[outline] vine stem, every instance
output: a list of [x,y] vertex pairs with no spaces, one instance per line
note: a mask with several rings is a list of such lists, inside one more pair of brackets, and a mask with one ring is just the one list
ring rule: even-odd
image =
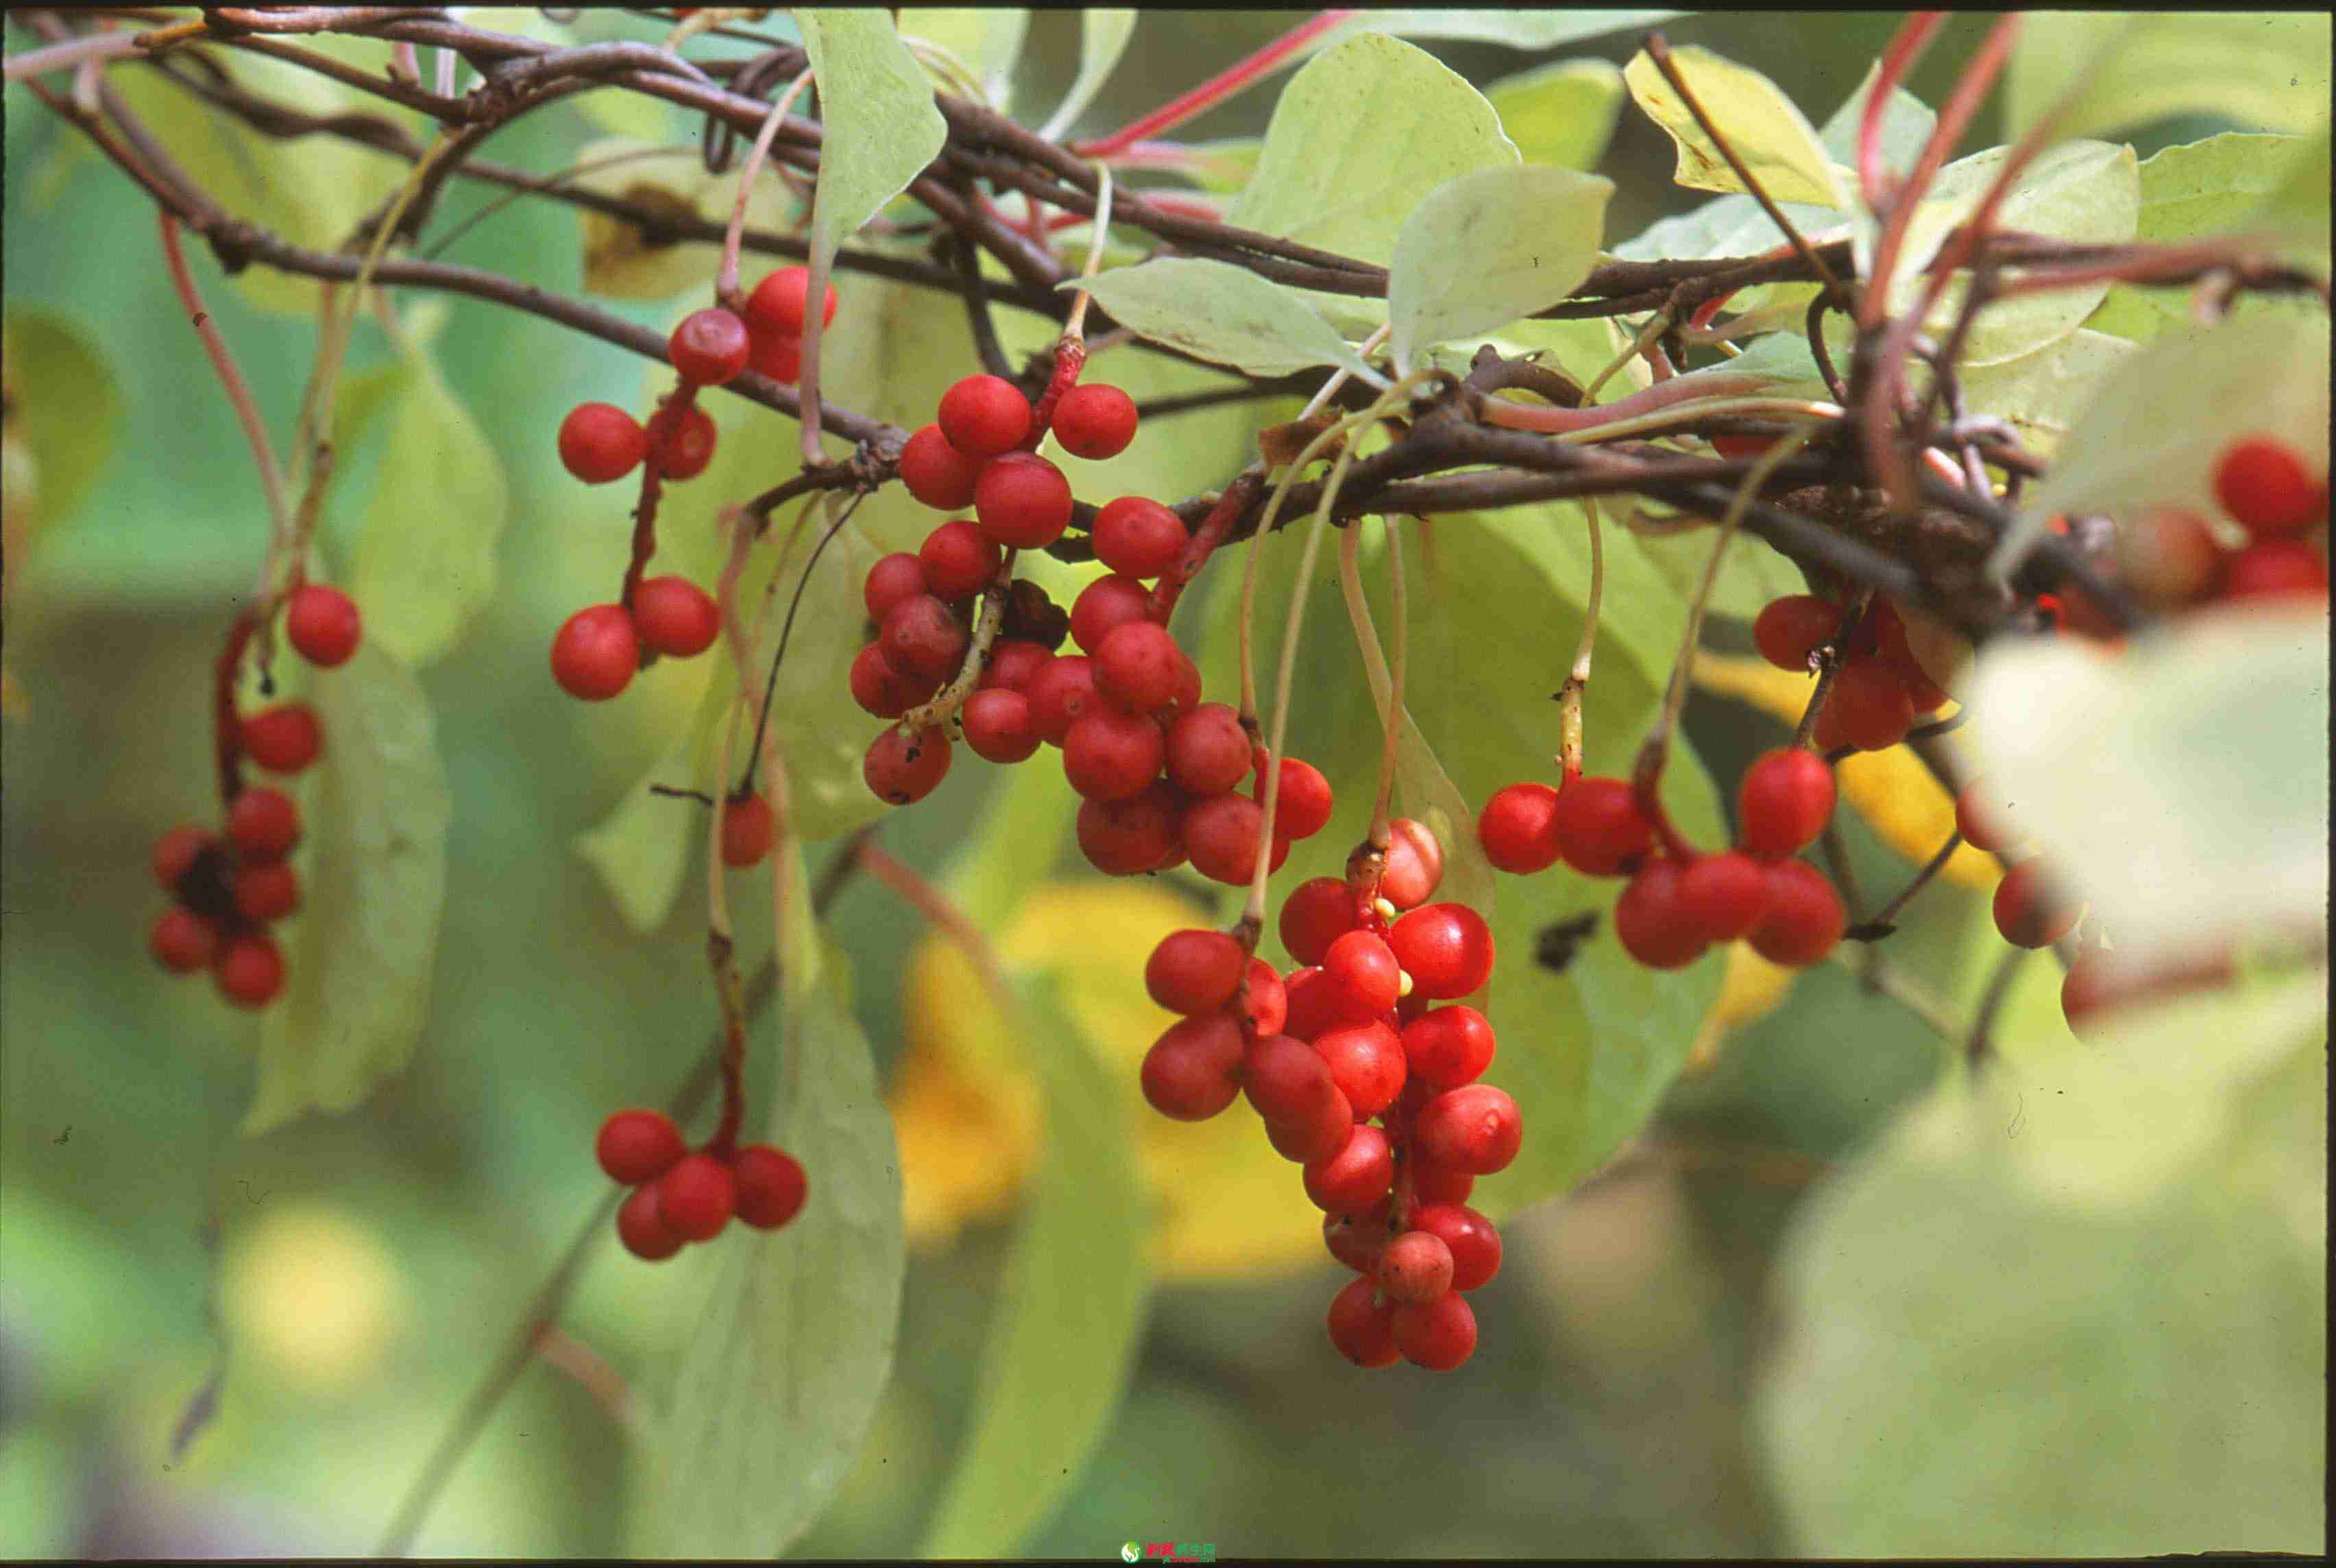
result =
[[150,44],[151,34],[97,33],[25,51],[5,58],[5,80],[11,83],[48,73],[142,53]]
[[1924,52],[1949,14],[1935,11],[1913,13],[1903,20],[1880,58],[1873,89],[1860,113],[1855,160],[1863,199],[1869,209],[1878,212],[1890,196],[1891,174],[1883,161],[1880,133],[1891,96]]
[[757,133],[740,174],[729,225],[725,237],[715,289],[715,302],[743,316],[744,305],[738,287],[740,252],[754,184],[762,169],[778,129],[784,122],[796,99],[813,80],[815,73],[807,69],[796,75],[774,102]]
[[1601,517],[1596,499],[1585,497],[1582,502],[1591,549],[1591,571],[1584,609],[1583,628],[1572,667],[1558,696],[1560,706],[1560,745],[1557,759],[1561,771],[1562,786],[1572,784],[1583,772],[1583,737],[1582,707],[1591,672],[1602,594],[1604,569]]
[[1580,404],[1586,408],[1600,389],[1628,365],[1655,345],[1673,324],[1671,315],[1666,310],[1656,312],[1623,350],[1612,358],[1583,389]]
[[[1672,408],[1702,398],[1750,397],[1773,382],[1769,377],[1714,372],[1689,378],[1678,375],[1612,402],[1572,408],[1491,398],[1484,400],[1479,416],[1487,425],[1536,433],[1564,434],[1586,432]],[[1585,398],[1596,390],[1597,382],[1585,390]]]
[[1874,594],[1870,588],[1861,592],[1843,618],[1819,664],[1816,681],[1796,729],[1794,746],[1814,749],[1813,733],[1843,662],[1837,651],[1864,616]]
[[1381,518],[1390,548],[1390,568],[1395,597],[1396,649],[1392,671],[1377,634],[1359,574],[1360,527],[1352,524],[1342,531],[1339,558],[1339,578],[1342,596],[1359,651],[1375,692],[1387,694],[1377,703],[1383,731],[1382,749],[1368,842],[1372,851],[1371,885],[1358,891],[1358,901],[1366,903],[1377,896],[1377,873],[1383,872],[1386,852],[1391,842],[1390,805],[1403,708],[1403,692],[1407,640],[1402,571],[1394,523]]
[[161,243],[172,284],[221,382],[253,454],[277,537],[289,538],[293,521],[282,470],[248,385],[230,351],[205,307],[182,251],[177,219],[165,209],[157,213]]
[[906,735],[944,725],[956,716],[977,687],[1003,624],[1006,602],[1013,574],[1017,552],[1010,548],[1004,552],[999,568],[983,592],[966,654],[949,684],[930,700],[905,712],[894,726]]
[[1238,63],[1098,141],[1081,144],[1076,150],[1085,158],[1107,158],[1187,121],[1247,88],[1323,34],[1343,24],[1357,14],[1354,10],[1326,10]]

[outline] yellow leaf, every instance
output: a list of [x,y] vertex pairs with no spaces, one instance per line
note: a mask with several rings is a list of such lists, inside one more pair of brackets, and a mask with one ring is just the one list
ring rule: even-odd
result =
[[[1883,752],[1853,754],[1835,768],[1841,797],[1864,819],[1886,845],[1913,864],[1927,862],[1955,826],[1954,802],[1910,749],[1900,745]],[[1791,724],[1797,724],[1816,677],[1782,670],[1755,657],[1701,653],[1697,657],[1694,679],[1707,690],[1736,698]],[[2001,878],[2001,869],[1991,857],[1966,844],[1959,846],[1940,874],[1950,882],[1971,890],[1991,890]]]

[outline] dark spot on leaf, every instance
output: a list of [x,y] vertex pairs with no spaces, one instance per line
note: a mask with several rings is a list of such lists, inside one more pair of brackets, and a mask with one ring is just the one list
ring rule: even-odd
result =
[[1578,956],[1581,946],[1594,934],[1600,919],[1596,911],[1589,911],[1546,925],[1536,934],[1534,961],[1553,974],[1562,974]]

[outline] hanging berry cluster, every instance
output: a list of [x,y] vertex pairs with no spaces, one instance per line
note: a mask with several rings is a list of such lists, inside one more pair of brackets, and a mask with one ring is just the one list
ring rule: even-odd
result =
[[[239,762],[247,758],[270,773],[288,775],[303,771],[318,758],[325,742],[321,719],[308,704],[287,702],[246,716],[237,711],[235,673],[257,624],[238,621],[219,662],[215,720],[223,793],[228,802],[222,831],[185,823],[164,833],[154,846],[152,862],[158,882],[173,901],[151,930],[150,947],[158,962],[177,974],[209,969],[221,995],[240,1007],[259,1008],[279,994],[285,976],[284,959],[268,927],[299,907],[300,882],[286,858],[299,842],[302,824],[296,803],[280,789],[243,784]],[[362,637],[357,606],[345,592],[323,584],[305,584],[288,596],[284,617],[285,639],[305,658],[322,668],[336,667],[353,656]]]
[[602,1125],[596,1140],[596,1159],[609,1178],[635,1189],[618,1210],[617,1229],[622,1244],[636,1256],[651,1262],[672,1257],[687,1242],[710,1241],[735,1217],[755,1229],[776,1230],[789,1223],[803,1207],[807,1178],[799,1162],[773,1145],[725,1146],[721,1139],[692,1152],[670,1117],[655,1109],[628,1109],[612,1114]]

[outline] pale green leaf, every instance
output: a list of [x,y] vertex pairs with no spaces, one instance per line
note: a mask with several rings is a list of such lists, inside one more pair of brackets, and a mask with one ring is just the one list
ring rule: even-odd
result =
[[1768,1367],[1754,1413],[1796,1553],[1825,1557],[2110,1557],[2239,1549],[2312,1553],[2324,1547],[2325,1417],[2326,972],[2156,1010],[2080,1050],[2039,1052],[2000,1066],[1981,1081],[1945,1083],[1805,1209],[1779,1268],[1786,1339]]
[[802,1162],[808,1182],[803,1212],[776,1232],[737,1228],[719,1240],[722,1265],[676,1373],[673,1391],[647,1440],[631,1536],[637,1552],[673,1556],[767,1558],[784,1553],[827,1507],[866,1437],[894,1359],[904,1261],[898,1154],[868,1044],[842,990],[841,960],[831,953],[814,966],[793,961],[813,940],[800,868],[790,882],[784,998],[777,1027],[782,1066],[764,1136]]
[[[1903,173],[1909,170],[1933,131],[1936,116],[1922,102],[1902,86],[1894,88],[1883,114],[1877,140],[1886,164]],[[1879,75],[1879,62],[1869,67],[1860,85],[1818,131],[1819,143],[1830,160],[1837,165],[1854,166],[1860,122]]]
[[1280,375],[1318,365],[1362,368],[1355,351],[1298,293],[1229,263],[1205,258],[1165,258],[1103,273],[1093,280],[1091,293],[1095,301],[1138,336],[1217,363],[1261,375]]
[[[726,222],[734,208],[744,161],[722,177],[706,174],[695,144],[684,147],[619,137],[596,141],[579,150],[575,163],[585,170],[572,183],[679,220]],[[719,263],[720,245],[713,241],[670,241],[629,221],[579,208],[579,216],[583,285],[592,294],[638,300],[664,300],[686,289],[705,287]],[[766,229],[786,229],[796,207],[793,196],[767,175],[749,200],[749,224]],[[625,96],[602,93],[586,98]]]
[[2329,455],[2329,332],[2326,316],[2295,317],[2266,315],[2234,319],[2210,329],[2187,325],[2168,331],[2102,379],[2071,429],[2063,460],[2027,494],[2015,525],[1995,556],[1999,569],[2022,557],[2051,515],[2083,511],[2133,517],[2157,506],[2185,506],[2211,516],[2218,511],[2210,478],[2220,451],[2238,435],[2257,430],[2284,439],[2324,472]]
[[1046,974],[1019,987],[1018,1029],[1036,1060],[1046,1097],[1042,1151],[1000,1285],[975,1386],[969,1430],[928,1524],[920,1556],[993,1559],[1014,1554],[1073,1487],[1120,1400],[1138,1349],[1151,1280],[1144,1253],[1149,1220],[1136,1171],[1135,1097],[1113,1075],[1065,1003],[1060,980]]
[[1516,164],[1520,160],[1490,103],[1467,82],[1423,51],[1380,33],[1348,37],[1309,62],[1286,86],[1270,123],[1255,176],[1237,197],[1226,217],[1231,224],[1295,239],[1355,259],[1383,265],[1390,261],[1401,227],[1422,200],[1450,179],[1479,169]]
[[2327,121],[2331,98],[2331,32],[2328,14],[2215,11],[2183,13],[2041,12],[2024,14],[2006,73],[2006,136],[2014,139],[2039,122],[2074,83],[2082,89],[2052,129],[2061,137],[2133,128],[2179,114],[2214,114],[2249,129],[2304,132]]
[[[2328,214],[2325,136],[2313,142],[2292,136],[2233,132],[2165,149],[2139,164],[2140,197],[2136,239],[2162,243],[2227,232],[2283,230],[2317,236],[2324,252]],[[2148,288],[2117,285],[2087,323],[2094,329],[2143,341],[2189,317],[2188,288]],[[2287,222],[2276,221],[2272,206],[2290,190],[2316,191],[2317,210],[2306,207]],[[2242,299],[2242,309],[2272,304],[2257,297]],[[2312,167],[2315,144],[2320,166]],[[2300,187],[2298,174],[2309,177]]]
[[1623,87],[1620,70],[1607,61],[1576,58],[1556,62],[1494,82],[1484,90],[1504,129],[1527,164],[1591,170],[1602,159],[1619,116]]
[[[24,445],[37,483],[36,521],[47,524],[67,517],[82,502],[112,455],[122,424],[122,398],[113,373],[86,334],[68,317],[39,307],[12,307],[5,315],[4,347],[0,347],[0,375],[5,375],[8,441]],[[10,548],[22,542],[12,526]]]
[[1187,150],[1189,163],[1183,171],[1204,190],[1227,194],[1239,192],[1253,179],[1262,153],[1263,141],[1258,138],[1237,138],[1190,144]]
[[1095,8],[1080,11],[1081,34],[1080,57],[1076,75],[1060,105],[1039,133],[1049,140],[1059,139],[1088,107],[1119,61],[1135,28],[1139,12],[1133,8]]
[[[2081,329],[2029,354],[1982,366],[1966,368],[1960,380],[1968,406],[1973,413],[1997,414],[2011,422],[2031,451],[2049,458],[2056,453],[2079,411],[2105,377],[2126,361],[2135,350],[2127,340],[2098,331]],[[1919,395],[1928,390],[1929,377],[1919,371],[1910,378]]]
[[690,723],[649,771],[602,820],[573,841],[577,852],[593,869],[630,929],[643,934],[662,926],[681,890],[692,844],[704,839],[705,808],[688,801],[653,793],[652,785],[700,789],[719,796],[721,782],[711,779],[709,760],[717,720],[735,696],[735,676],[725,661],[714,674]]
[[258,1089],[242,1130],[258,1135],[312,1110],[340,1112],[354,1107],[380,1079],[403,1068],[418,1043],[428,1009],[443,895],[451,798],[428,703],[414,677],[378,643],[376,633],[344,666],[316,677],[310,699],[323,725],[324,750],[307,793],[302,848],[295,857],[303,882],[304,906],[285,928],[287,986],[266,1015],[260,1038]]
[[2279,189],[2273,192],[2257,216],[2256,223],[2267,230],[2287,236],[2298,252],[2324,276],[2328,270],[2331,190],[2331,134],[2325,126],[2297,154]]
[[2144,961],[2211,952],[2220,943],[2323,928],[2328,901],[2328,621],[2325,605],[2253,603],[2190,615],[2167,631],[2112,655],[2079,639],[2002,640],[1990,646],[1977,665],[1969,698],[1980,761],[2046,845],[2072,891],[2089,901],[2122,954]]
[[[1785,93],[1764,75],[1695,45],[1671,51],[1679,74],[1710,118],[1725,130],[1729,144],[1764,190],[1775,200],[1840,208],[1845,200],[1832,165],[1814,129]],[[1747,189],[1649,55],[1641,51],[1624,69],[1624,81],[1641,109],[1674,140],[1679,156],[1674,182],[1689,189],[1730,192]]]
[[1535,8],[1503,9],[1362,9],[1328,36],[1337,39],[1362,30],[1416,37],[1466,40],[1501,44],[1526,51],[1549,49],[1617,32],[1642,30],[1684,14],[1678,11]]
[[370,488],[351,563],[349,589],[367,611],[369,635],[410,668],[425,667],[453,648],[493,597],[499,576],[497,547],[509,517],[510,502],[501,462],[470,410],[442,376],[419,334],[414,334],[402,350],[405,376],[386,407],[388,431],[379,472],[387,480]]
[[1010,108],[1013,72],[1022,54],[1029,18],[1027,8],[1011,7],[967,8],[920,6],[905,9],[900,15],[902,34],[942,46],[974,73],[991,106],[1004,112]]
[[1450,181],[1424,200],[1402,230],[1389,275],[1390,350],[1398,371],[1410,369],[1419,347],[1497,328],[1535,310],[1562,302],[1597,263],[1611,180],[1565,169],[1520,166],[1481,170]]
[[928,81],[895,32],[889,12],[877,8],[803,8],[795,13],[812,69],[818,74],[824,140],[810,235],[815,267],[832,258],[841,244],[917,178],[942,148],[948,131]]

